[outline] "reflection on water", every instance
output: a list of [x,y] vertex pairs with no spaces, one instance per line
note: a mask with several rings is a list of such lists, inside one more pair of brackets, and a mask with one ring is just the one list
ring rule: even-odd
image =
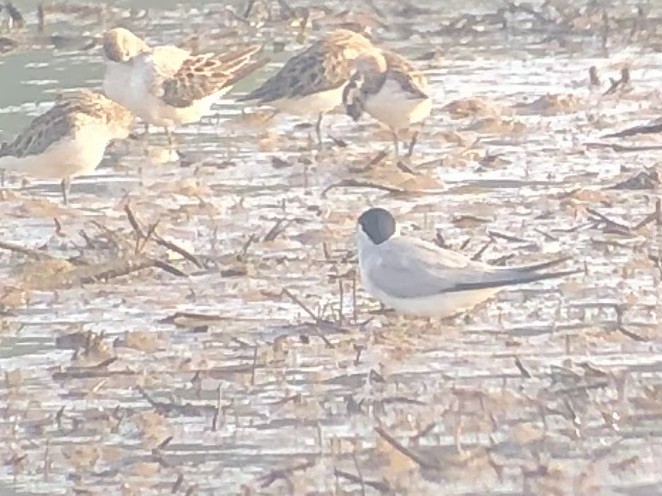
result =
[[[626,152],[587,143],[607,143],[599,136],[658,117],[660,66],[653,42],[641,34],[626,43],[615,19],[609,54],[605,55],[599,34],[568,34],[568,25],[533,25],[522,12],[511,13],[506,31],[482,16],[496,11],[494,2],[461,3],[430,2],[420,9],[395,2],[351,3],[351,15],[337,16],[345,5],[327,4],[328,16],[310,3],[314,32],[342,19],[373,24],[373,37],[417,60],[430,79],[435,108],[418,142],[408,175],[386,159],[367,168],[382,149],[390,149],[390,137],[367,118],[357,124],[341,114],[330,116],[328,134],[348,145],[331,144],[321,152],[309,152],[309,128],[293,117],[242,108],[233,97],[254,87],[299,47],[296,22],[270,19],[256,6],[260,22],[243,22],[227,11],[243,12],[244,4],[163,1],[110,3],[102,18],[72,12],[52,14],[43,34],[36,34],[36,1],[20,3],[28,24],[22,32],[0,33],[21,40],[18,50],[1,56],[0,139],[9,140],[65,88],[99,87],[103,71],[99,46],[90,46],[106,26],[125,25],[157,42],[184,42],[197,32],[204,50],[220,50],[238,40],[264,43],[268,53],[285,43],[268,68],[243,82],[200,123],[176,129],[176,152],[159,129],[111,146],[99,170],[74,182],[71,208],[60,205],[58,184],[11,174],[0,204],[0,240],[34,251],[0,250],[0,458],[0,494],[68,494],[74,492],[140,494],[238,494],[364,493],[437,494],[443,482],[445,494],[590,494],[595,491],[642,494],[659,487],[660,431],[659,273],[650,258],[660,249],[659,225],[643,222],[654,210],[660,189],[609,189],[616,183],[657,164],[657,150]],[[467,317],[441,323],[369,313],[375,306],[359,289],[353,298],[353,235],[356,213],[374,204],[387,205],[404,219],[403,231],[431,240],[437,230],[451,247],[475,254],[493,237],[482,259],[496,260],[513,253],[527,260],[541,260],[563,252],[588,267],[585,275],[505,294]],[[105,281],[84,279],[86,269],[133,252],[158,258],[160,266]],[[632,67],[632,89],[610,96],[601,95],[624,63]],[[392,195],[376,188],[328,187],[349,178],[397,189]],[[598,67],[604,90],[590,92],[586,78],[591,64]],[[465,12],[485,25],[451,31]],[[141,237],[127,219],[127,204],[138,220]],[[657,141],[649,135],[627,143],[635,146]],[[406,447],[404,455],[381,431]],[[76,285],[63,277],[74,267]]]

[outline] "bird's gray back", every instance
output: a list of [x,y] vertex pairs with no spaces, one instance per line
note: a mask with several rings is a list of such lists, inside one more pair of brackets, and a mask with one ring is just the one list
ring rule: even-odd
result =
[[363,270],[367,271],[366,276],[382,291],[392,296],[402,298],[414,298],[467,289],[464,285],[476,285],[478,290],[482,283],[487,287],[527,282],[530,278],[522,271],[490,266],[470,259],[461,254],[439,248],[431,244],[411,238],[395,237],[380,245],[371,247],[370,253],[365,257]]

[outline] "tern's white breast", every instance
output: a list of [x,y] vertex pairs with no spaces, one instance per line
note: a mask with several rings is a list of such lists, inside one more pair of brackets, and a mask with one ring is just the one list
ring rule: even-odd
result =
[[387,306],[401,313],[416,316],[445,318],[469,309],[483,302],[497,294],[501,288],[494,288],[470,291],[450,292],[431,296],[414,298],[398,298],[387,294],[372,285],[364,279],[364,285],[370,294]]

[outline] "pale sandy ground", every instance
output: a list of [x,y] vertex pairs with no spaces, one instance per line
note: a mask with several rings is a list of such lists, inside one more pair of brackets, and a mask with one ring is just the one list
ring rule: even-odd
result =
[[[99,50],[89,44],[106,26],[125,25],[157,42],[195,41],[204,50],[218,50],[237,41],[263,43],[275,62],[236,90],[250,89],[320,31],[341,22],[369,23],[376,40],[417,60],[430,78],[435,107],[408,165],[416,174],[400,171],[390,159],[374,160],[381,150],[390,150],[389,136],[368,119],[356,124],[340,114],[327,119],[327,149],[320,153],[307,151],[310,129],[294,118],[242,112],[229,94],[212,119],[177,130],[179,156],[169,151],[160,129],[143,140],[115,144],[97,174],[74,182],[70,207],[61,206],[58,185],[13,175],[0,203],[0,241],[30,250],[0,249],[0,494],[164,494],[653,495],[662,494],[662,359],[660,333],[660,220],[653,215],[660,198],[658,136],[602,140],[601,135],[654,120],[660,115],[661,39],[643,23],[634,28],[632,10],[610,11],[607,51],[602,48],[603,16],[539,11],[510,13],[506,32],[490,16],[495,6],[437,7],[429,12],[388,0],[371,7],[355,1],[311,10],[312,27],[300,35],[296,20],[268,20],[264,4],[257,4],[249,22],[239,21],[221,4],[166,6],[130,13],[126,3],[100,12],[73,4],[50,14],[46,35],[37,35],[35,11],[25,8],[26,29],[0,34],[20,41],[17,50],[0,56],[2,140],[8,139],[51,101],[60,86],[98,85],[102,72]],[[506,294],[467,315],[444,323],[371,313],[378,308],[356,281],[353,236],[356,215],[375,204],[397,212],[405,232],[474,254],[486,246],[483,260],[539,261],[565,253],[585,272],[567,280],[551,281]],[[632,84],[603,96],[625,65],[630,68]],[[121,277],[94,280],[130,263],[153,266]],[[589,92],[588,67],[595,65],[604,85]],[[649,148],[639,151],[601,146],[606,143]],[[141,226],[129,223],[127,205]],[[642,181],[614,187],[635,176]]]

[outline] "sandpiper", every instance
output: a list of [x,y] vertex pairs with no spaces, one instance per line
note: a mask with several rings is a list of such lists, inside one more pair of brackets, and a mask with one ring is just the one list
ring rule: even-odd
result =
[[343,92],[343,102],[346,111],[354,120],[358,120],[365,111],[391,130],[396,158],[399,158],[399,133],[422,121],[430,115],[432,104],[427,92],[427,78],[406,59],[393,51],[383,50],[383,55],[387,63],[386,71],[374,63],[374,59],[360,58],[357,62],[357,70]]
[[133,114],[117,103],[98,93],[87,90],[80,90],[75,93],[62,96],[51,109],[33,120],[29,126],[11,143],[2,145],[0,149],[0,169],[8,169],[23,172],[36,177],[49,178],[60,178],[64,203],[68,204],[68,194],[72,178],[89,173],[98,166],[110,141],[128,137],[134,118]]
[[147,124],[164,127],[170,141],[170,127],[196,122],[210,112],[211,106],[237,82],[264,64],[266,60],[252,60],[251,57],[262,48],[256,45],[244,47],[221,55],[214,54],[192,55],[187,51],[174,46],[157,46],[152,48],[143,40],[127,29],[115,28],[104,33],[103,48],[106,61],[106,70],[103,85],[106,95],[129,109]]
[[318,145],[322,144],[321,123],[324,114],[342,105],[342,97],[344,88],[355,71],[355,60],[361,56],[374,59],[377,66],[385,67],[385,61],[380,51],[364,36],[351,30],[336,29],[322,39],[314,42],[307,49],[291,58],[281,69],[261,86],[244,97],[239,98],[240,101],[255,101],[259,104],[266,104],[288,113],[301,116],[314,115],[318,117],[315,129]]

